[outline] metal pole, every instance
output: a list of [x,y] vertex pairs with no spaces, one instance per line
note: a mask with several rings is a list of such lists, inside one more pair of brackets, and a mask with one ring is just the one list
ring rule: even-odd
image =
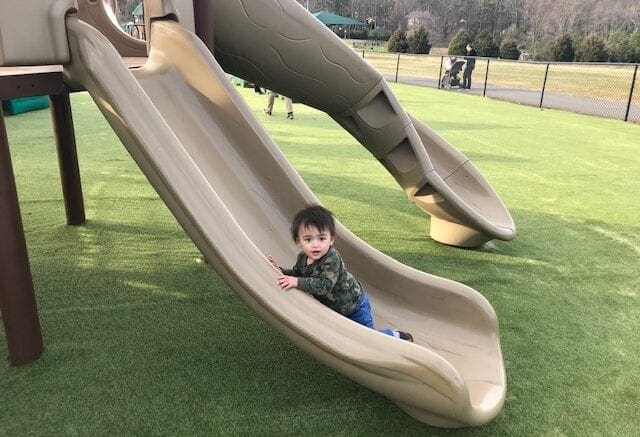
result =
[[80,225],[86,222],[77,153],[69,94],[51,95],[50,98],[52,119],[54,127],[63,195],[66,209],[67,224],[72,225]]
[[441,56],[440,68],[439,73],[437,80],[438,85],[437,86],[438,89],[441,89],[441,79],[443,76],[442,72],[443,68],[443,62],[444,58],[445,57]]
[[398,74],[400,59],[400,52],[398,52],[397,59],[396,69],[395,78],[395,83],[399,82],[398,81]]
[[548,74],[550,64],[547,64],[546,67],[545,72],[542,89],[541,92],[540,100],[539,104],[539,108],[542,108],[544,95],[545,91]]
[[625,122],[628,121],[628,118],[632,101],[637,74],[638,68],[638,64],[635,65],[635,66],[630,89],[629,97],[624,119]]
[[486,93],[488,78],[489,67],[490,63],[490,59],[487,59],[487,63],[486,67],[484,84],[483,91],[483,97],[486,97]]
[[9,359],[12,365],[23,365],[35,360],[42,354],[44,348],[37,309],[25,238],[21,218],[7,135],[3,115],[0,109],[0,275],[0,308],[8,345]]

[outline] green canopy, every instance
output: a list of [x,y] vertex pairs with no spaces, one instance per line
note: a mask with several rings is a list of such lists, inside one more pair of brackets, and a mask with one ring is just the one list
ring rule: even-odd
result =
[[341,16],[327,11],[321,11],[313,14],[316,18],[324,24],[328,26],[336,25],[347,26],[360,26],[364,27],[366,24],[351,18]]

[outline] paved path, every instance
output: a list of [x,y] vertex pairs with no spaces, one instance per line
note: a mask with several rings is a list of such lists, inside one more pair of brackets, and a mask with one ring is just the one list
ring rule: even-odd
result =
[[[542,108],[556,109],[608,118],[624,120],[627,104],[593,97],[583,97],[545,92],[542,104]],[[485,93],[486,97],[538,107],[540,106],[541,90],[534,91],[522,89],[501,87],[488,84]],[[397,82],[437,88],[437,80],[414,76],[400,75]],[[483,83],[479,83],[468,90],[461,90],[454,88],[446,92],[463,92],[483,96]],[[632,104],[629,110],[628,121],[640,122],[640,105]],[[385,79],[391,82],[395,81],[395,75],[385,75]]]

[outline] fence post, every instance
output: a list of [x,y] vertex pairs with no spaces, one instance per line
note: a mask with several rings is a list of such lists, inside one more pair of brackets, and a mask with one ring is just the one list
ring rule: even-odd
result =
[[398,52],[397,59],[396,71],[395,76],[395,83],[398,83],[398,74],[400,59],[400,52]]
[[549,67],[549,62],[546,66],[545,72],[542,89],[541,92],[540,100],[539,104],[539,108],[542,109],[543,101],[546,85],[548,75]]
[[628,118],[634,90],[636,79],[638,68],[638,64],[635,65],[635,66],[631,84],[628,102],[624,119],[625,122],[628,121]]
[[489,67],[490,63],[490,59],[487,58],[487,63],[486,67],[484,84],[483,91],[483,97],[486,97],[486,93],[488,78]]

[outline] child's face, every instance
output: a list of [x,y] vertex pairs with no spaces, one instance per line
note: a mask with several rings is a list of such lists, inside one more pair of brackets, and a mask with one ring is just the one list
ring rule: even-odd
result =
[[298,231],[298,245],[309,259],[310,260],[315,261],[323,257],[328,251],[333,243],[334,243],[335,237],[326,230],[320,231],[314,226],[301,226]]

